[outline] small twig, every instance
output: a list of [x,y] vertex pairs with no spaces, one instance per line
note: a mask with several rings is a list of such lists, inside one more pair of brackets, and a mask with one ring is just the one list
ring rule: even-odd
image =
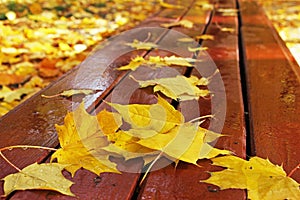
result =
[[22,170],[16,166],[5,157],[1,151],[0,152],[0,156],[10,165],[18,171],[20,172]]
[[300,169],[300,162],[288,175],[288,177],[291,177],[294,173],[296,171],[299,169]]
[[49,150],[53,151],[57,151],[57,149],[48,147],[37,146],[29,145],[12,145],[14,146],[3,147],[5,148],[0,148],[0,152],[6,150],[10,150],[16,148],[25,148],[40,149]]
[[201,116],[193,119],[189,121],[188,122],[188,123],[192,123],[206,118],[214,118],[214,115],[204,115],[206,116]]

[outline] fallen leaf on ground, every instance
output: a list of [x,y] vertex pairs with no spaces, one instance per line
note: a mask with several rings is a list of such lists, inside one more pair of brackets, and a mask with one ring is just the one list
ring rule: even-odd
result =
[[2,97],[4,101],[10,103],[16,100],[21,100],[21,98],[24,94],[25,95],[35,92],[36,90],[32,88],[21,88],[13,90],[12,91],[9,87],[3,86],[1,90],[0,91],[0,100]]
[[209,48],[207,47],[195,47],[197,48],[188,47],[188,51],[192,52],[203,51],[207,50]]
[[204,35],[196,36],[196,39],[209,40],[214,40],[214,36],[212,35],[206,34],[202,34]]
[[60,96],[65,97],[70,97],[76,95],[82,94],[85,95],[89,95],[95,93],[95,91],[94,90],[86,89],[73,89],[69,90],[66,90],[60,93],[53,95],[42,95],[44,94],[40,95],[45,98],[52,98]]
[[111,106],[119,113],[120,113],[123,119],[133,127],[131,128],[138,129],[149,130],[153,130],[157,132],[163,133],[168,131],[177,125],[181,124],[184,120],[183,115],[164,99],[159,96],[157,104],[146,105],[144,104],[136,104],[124,105],[106,102]]
[[195,66],[191,63],[198,62],[199,62],[199,60],[191,58],[182,57],[178,57],[173,55],[173,56],[168,57],[152,56],[149,57],[148,60],[143,58],[143,57],[138,56],[131,60],[131,62],[127,65],[119,67],[118,70],[130,70],[135,71],[139,66],[144,65],[159,68],[157,67],[167,66],[171,66],[173,65],[185,67],[191,67]]
[[299,183],[287,176],[285,172],[281,166],[275,165],[271,163],[268,159],[264,159],[257,157],[253,157],[248,161],[247,161],[235,156],[222,156],[224,157],[212,158],[213,165],[215,165],[227,168],[225,170],[217,172],[210,172],[211,176],[210,178],[201,182],[213,184],[219,186],[221,190],[226,189],[232,188],[239,189],[248,189],[248,198],[254,200],[270,200],[295,199],[300,199],[300,194]]
[[62,175],[62,171],[67,165],[60,164],[56,163],[49,163],[39,164],[35,163],[26,167],[19,172],[9,175],[2,179],[4,182],[4,190],[5,196],[9,195],[12,192],[17,190],[36,189],[53,190],[69,196],[76,196],[71,192],[70,188],[73,182],[67,179]]
[[26,79],[26,77],[25,76],[15,75],[17,74],[12,74],[0,73],[0,85],[4,85],[19,84],[25,81]]
[[[216,149],[204,143],[205,131],[202,129],[198,129],[198,125],[191,123],[186,123],[175,127],[168,132],[164,134],[159,133],[153,136],[144,139],[140,139],[137,143],[148,148],[158,150],[165,153],[169,156],[179,160],[197,165],[197,160],[205,158],[209,158],[208,159],[220,154],[226,155],[230,154],[230,151]],[[213,154],[209,152],[214,151]]]
[[226,8],[219,8],[218,7],[217,12],[221,12],[222,14],[222,16],[237,16],[237,14],[239,11],[238,9]]
[[188,43],[193,42],[197,42],[192,38],[180,38],[176,40],[179,42],[186,42]]
[[158,47],[157,44],[149,42],[145,42],[139,41],[135,39],[132,43],[126,43],[126,45],[133,47],[131,48],[136,48],[138,50],[149,50],[153,48],[157,48]]
[[135,78],[131,76],[132,78],[138,82],[141,88],[147,87],[149,86],[153,86],[153,91],[156,92],[160,91],[161,92],[168,97],[169,97],[175,100],[186,101],[186,100],[199,99],[199,97],[204,97],[209,95],[210,94],[208,90],[206,90],[200,89],[196,86],[201,84],[199,84],[201,80],[194,76],[192,76],[188,78],[184,76],[180,75],[175,76],[177,77],[163,78],[150,80],[142,81],[134,79]]
[[85,111],[84,105],[82,102],[79,107],[73,112],[69,112],[66,116],[64,120],[64,125],[56,125],[56,129],[58,133],[58,137],[60,144],[61,148],[59,149],[52,155],[51,160],[52,161],[56,158],[58,163],[65,164],[69,164],[65,169],[69,171],[74,176],[75,172],[82,167],[98,175],[103,172],[107,172],[120,173],[116,168],[116,164],[111,162],[109,159],[109,153],[101,149],[109,144],[106,137],[102,132],[98,122],[97,117],[90,115]]
[[233,33],[235,32],[235,29],[233,28],[222,27],[220,30],[224,32],[228,32]]
[[181,26],[185,28],[193,28],[193,24],[194,25],[192,21],[187,20],[183,19],[185,20],[181,20],[177,22],[167,23],[165,23],[161,24],[162,27],[169,28],[176,26]]
[[159,0],[160,5],[165,8],[174,9],[182,9],[183,7],[184,6],[178,5],[170,4],[163,1],[164,0]]
[[136,57],[130,61],[131,62],[127,65],[119,67],[118,70],[130,70],[135,71],[138,67],[147,63],[147,62],[143,57],[139,56]]

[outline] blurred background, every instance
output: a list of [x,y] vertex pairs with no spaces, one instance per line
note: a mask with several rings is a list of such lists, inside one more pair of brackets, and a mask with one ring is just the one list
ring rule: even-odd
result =
[[[158,11],[160,7],[160,0],[149,0],[145,1],[141,0],[0,0],[0,116],[2,116],[21,102],[28,98],[57,78],[80,63],[97,44],[106,38],[128,29],[132,28],[152,14]],[[266,0],[257,0],[261,4],[265,11],[289,49],[300,64],[300,1]],[[207,5],[209,1],[203,0],[203,4]]]

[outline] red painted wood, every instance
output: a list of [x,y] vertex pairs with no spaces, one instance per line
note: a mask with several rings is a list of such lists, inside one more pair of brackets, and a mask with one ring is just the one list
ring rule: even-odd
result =
[[[78,104],[62,98],[50,99],[41,98],[40,94],[52,95],[71,88],[83,88],[88,89],[101,90],[100,95],[113,88],[110,86],[121,80],[125,73],[113,69],[117,66],[128,63],[130,58],[126,55],[119,59],[108,67],[109,62],[111,57],[115,55],[115,50],[108,46],[93,55],[95,59],[91,58],[56,82],[51,85],[24,103],[19,106],[0,120],[0,127],[4,127],[0,131],[1,138],[0,143],[1,147],[18,144],[37,145],[54,147],[58,145],[56,133],[54,129],[54,123],[61,124],[65,115],[67,110],[71,110],[72,106]],[[77,173],[73,180],[77,183],[72,187],[72,191],[81,198],[114,199],[118,199],[122,198],[127,199],[133,195],[135,184],[140,175],[136,174],[124,173],[121,175],[115,175],[101,174],[100,178],[83,170]],[[22,168],[31,163],[38,161],[42,161],[50,152],[28,150],[24,151],[14,150],[4,154],[19,167]],[[49,195],[53,198],[71,199],[73,198],[60,195],[56,193],[45,191],[37,191],[33,192],[27,191],[22,192],[17,192],[11,199],[19,199],[25,197],[28,199],[48,199]],[[185,11],[172,10],[164,9],[159,15],[159,20],[147,20],[147,26],[159,24],[166,21],[163,18],[172,16],[181,17]],[[0,161],[1,171],[1,177],[14,172],[14,170],[2,160]],[[134,39],[138,39],[147,35],[147,33],[142,34],[132,35],[132,38],[126,38],[129,43]],[[134,164],[123,163],[127,167],[141,166],[141,162],[134,162]],[[105,68],[99,80],[100,71],[96,70],[99,65],[103,65]],[[108,179],[111,181],[96,181],[97,185],[93,183],[94,178],[104,180]],[[192,1],[186,1],[188,6]],[[100,60],[98,56],[102,56]],[[0,194],[4,194],[2,190]],[[134,57],[134,54],[129,55]],[[85,183],[91,183],[90,185]]]
[[[250,110],[251,130],[251,135],[254,146],[252,146],[253,154],[265,158],[269,158],[270,161],[280,165],[283,164],[283,168],[289,173],[292,169],[300,163],[299,155],[300,153],[300,147],[297,139],[300,132],[300,123],[299,119],[300,109],[300,80],[299,78],[300,70],[293,61],[292,57],[274,29],[271,25],[263,11],[255,2],[251,2],[240,0],[243,23],[242,29],[245,47],[246,61],[246,69]],[[300,172],[298,169],[292,177],[299,182],[300,180]],[[258,24],[253,24],[253,17]]]
[[[208,52],[220,70],[225,85],[227,105],[224,105],[221,93],[223,89],[214,87],[213,86],[216,100],[220,106],[217,110],[222,110],[223,106],[227,106],[225,122],[222,133],[229,136],[218,140],[216,147],[231,150],[241,157],[245,158],[245,129],[244,125],[242,93],[241,88],[240,81],[238,57],[238,42],[237,33],[221,32],[219,26],[237,29],[237,17],[226,17],[226,21],[217,13],[213,18],[213,22],[209,27],[207,33],[214,35],[215,39],[212,41],[204,41],[203,45],[209,48]],[[140,194],[139,199],[230,199],[245,199],[245,192],[241,190],[228,190],[220,191],[218,187],[198,182],[202,180],[206,179],[210,176],[205,172],[219,169],[210,165],[208,161],[202,160],[197,163],[202,167],[199,168],[194,165],[180,162],[176,169],[174,165],[170,165],[165,168],[150,173],[147,178]],[[188,120],[199,116],[198,110],[189,103],[181,103],[180,108],[188,114],[185,116]],[[201,111],[201,115],[210,114],[211,100],[199,99],[199,108]],[[218,5],[222,7],[235,6],[234,1],[227,1],[223,4]],[[198,18],[191,10],[192,16],[187,15],[185,18]],[[162,159],[156,164],[159,166],[165,161]],[[193,74],[199,76],[198,72],[194,70]],[[213,70],[205,75],[213,74]],[[190,31],[192,35],[196,33]],[[199,31],[197,35],[202,35]],[[217,19],[223,19],[221,22]],[[218,26],[214,23],[218,22]],[[186,34],[189,31],[185,30]]]

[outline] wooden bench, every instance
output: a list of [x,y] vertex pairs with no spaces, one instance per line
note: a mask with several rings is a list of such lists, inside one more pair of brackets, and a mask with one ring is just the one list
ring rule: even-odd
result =
[[[219,148],[231,150],[239,157],[246,158],[256,155],[265,158],[269,158],[272,163],[283,164],[284,169],[289,172],[299,164],[300,149],[297,138],[300,132],[300,122],[299,118],[300,110],[300,70],[293,58],[259,6],[255,1],[239,0],[210,0],[215,6],[214,10],[203,10],[195,0],[182,0],[182,4],[186,9],[181,10],[162,8],[161,11],[145,20],[139,27],[158,27],[163,23],[181,19],[187,19],[194,22],[194,28],[173,27],[168,29],[180,32],[192,37],[204,34],[214,35],[214,40],[198,40],[202,47],[208,47],[207,51],[220,71],[227,97],[221,95],[224,91],[220,88],[214,91],[216,100],[219,105],[218,109],[225,109],[226,113],[222,132],[228,136],[220,138],[215,146]],[[54,124],[62,124],[65,114],[80,103],[74,99],[60,98],[50,99],[42,98],[40,94],[51,95],[70,89],[90,89],[100,91],[85,101],[89,108],[99,111],[105,108],[110,109],[102,100],[112,100],[118,103],[139,103],[155,103],[155,96],[147,89],[137,89],[128,99],[121,86],[129,82],[129,75],[133,73],[138,76],[148,79],[159,76],[165,76],[162,74],[146,73],[142,70],[134,72],[114,70],[116,68],[129,62],[131,58],[140,55],[146,57],[152,55],[170,55],[161,49],[149,51],[136,51],[119,56],[116,50],[109,45],[96,51],[93,56],[79,66],[20,105],[0,119],[0,147],[15,145],[36,145],[57,148],[59,145]],[[216,169],[208,160],[202,160],[197,163],[203,167],[180,162],[175,171],[173,165],[169,165],[161,169],[149,173],[144,181],[140,185],[142,174],[125,172],[121,174],[103,173],[99,176],[83,169],[79,170],[72,179],[67,171],[64,175],[75,183],[71,188],[72,192],[80,199],[236,199],[246,199],[246,191],[233,189],[220,191],[218,187],[198,182],[209,177],[208,171]],[[4,151],[5,155],[18,167],[22,168],[35,162],[48,162],[52,153],[46,150],[22,149],[15,149],[11,151]],[[6,199],[77,199],[51,191],[32,190],[15,192]],[[124,169],[129,168],[140,171],[143,165],[142,160],[118,161],[119,167]],[[214,99],[200,99],[198,104],[202,114],[208,114],[212,112],[211,104]],[[197,117],[193,107],[186,103],[179,103],[178,108],[185,111],[187,120]],[[16,172],[8,163],[0,158],[0,178],[12,173]],[[163,31],[156,35],[158,44],[167,44],[172,42],[168,36],[169,32]],[[136,39],[144,40],[148,32],[138,32],[127,38],[129,43]],[[201,76],[198,71],[180,68],[175,68],[180,74]],[[220,9],[238,9],[239,12],[229,15],[224,14]],[[292,177],[300,183],[300,171],[296,171]],[[113,63],[109,63],[114,57],[118,57]],[[103,71],[99,70],[99,66],[103,66]],[[4,188],[2,180],[0,186]],[[0,195],[4,194],[1,188]],[[197,58],[202,58],[200,53]],[[164,162],[163,158],[158,162]]]

